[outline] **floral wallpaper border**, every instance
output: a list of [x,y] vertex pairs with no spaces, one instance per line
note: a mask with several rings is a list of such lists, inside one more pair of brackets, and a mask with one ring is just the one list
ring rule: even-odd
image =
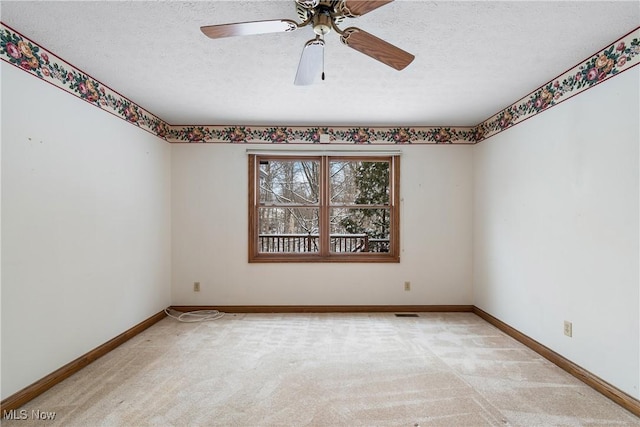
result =
[[285,144],[290,143],[333,144],[475,144],[474,128],[466,127],[281,127],[275,126],[265,127],[243,126],[173,126],[171,130],[170,141],[176,143],[220,142],[235,143],[264,143]]
[[117,116],[165,140],[171,126],[165,122],[125,97],[114,91],[106,86],[20,34],[0,22],[0,59],[21,69],[91,104]]
[[4,24],[0,22],[0,59],[35,76],[171,143],[211,143],[324,144],[474,144],[486,139],[586,90],[640,63],[640,27],[616,41],[587,60],[554,79],[478,125],[471,127],[348,127],[234,126],[173,126],[81,71]]
[[640,60],[640,26],[611,44],[585,61],[567,71],[488,119],[476,126],[476,143],[477,143],[542,112],[610,78],[639,64]]

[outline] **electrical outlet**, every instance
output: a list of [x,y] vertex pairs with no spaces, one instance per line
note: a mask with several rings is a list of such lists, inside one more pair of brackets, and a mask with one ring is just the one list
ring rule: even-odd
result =
[[200,282],[194,282],[193,287],[194,292],[200,292]]
[[565,319],[564,324],[564,335],[569,336],[567,337],[572,337],[572,322],[566,321]]
[[410,291],[411,289],[411,285],[410,281],[405,281],[404,284],[404,290],[406,291]]

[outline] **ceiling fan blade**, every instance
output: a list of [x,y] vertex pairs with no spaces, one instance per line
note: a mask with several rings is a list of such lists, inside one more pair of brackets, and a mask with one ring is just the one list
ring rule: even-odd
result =
[[295,79],[294,84],[300,86],[313,84],[316,78],[322,73],[323,57],[325,42],[321,39],[313,39],[306,43],[301,56]]
[[415,57],[411,54],[369,33],[354,27],[351,27],[344,30],[341,36],[341,41],[348,46],[377,60],[397,70],[402,70],[412,62]]
[[380,7],[392,2],[394,0],[343,0],[338,7],[341,12],[346,16],[351,17],[356,17],[361,16],[374,10]]
[[283,32],[290,32],[297,29],[298,25],[295,21],[286,19],[275,20],[255,21],[206,26],[200,27],[201,31],[207,36],[214,39],[235,36],[253,35],[260,34]]

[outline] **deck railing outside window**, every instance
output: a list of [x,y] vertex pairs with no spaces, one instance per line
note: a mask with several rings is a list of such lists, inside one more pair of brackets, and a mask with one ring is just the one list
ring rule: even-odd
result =
[[[315,234],[259,234],[259,251],[263,253],[294,253],[317,252],[319,249],[319,235]],[[330,236],[330,251],[335,253],[356,252],[388,252],[389,248],[389,239],[373,239],[365,234],[334,234]]]

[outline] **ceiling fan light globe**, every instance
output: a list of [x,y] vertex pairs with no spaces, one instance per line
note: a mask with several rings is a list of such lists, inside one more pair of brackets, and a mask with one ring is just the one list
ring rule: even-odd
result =
[[331,27],[330,25],[322,24],[317,24],[313,26],[314,33],[320,36],[323,36],[331,31]]
[[317,35],[322,36],[330,32],[332,28],[332,17],[327,10],[321,10],[318,14],[314,16],[313,23],[313,30]]

